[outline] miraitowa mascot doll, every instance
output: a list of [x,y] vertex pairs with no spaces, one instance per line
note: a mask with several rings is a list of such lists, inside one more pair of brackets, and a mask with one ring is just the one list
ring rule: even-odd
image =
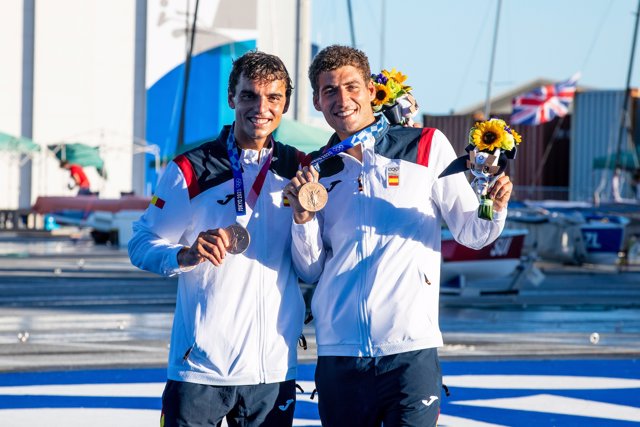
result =
[[487,194],[488,190],[504,171],[507,165],[507,161],[516,158],[516,147],[521,141],[521,136],[504,121],[495,117],[487,121],[477,122],[469,131],[469,144],[464,150],[469,153],[455,160],[440,174],[439,178],[468,170],[473,174],[474,178],[471,184],[480,202],[477,217],[488,220],[493,220],[493,202]]

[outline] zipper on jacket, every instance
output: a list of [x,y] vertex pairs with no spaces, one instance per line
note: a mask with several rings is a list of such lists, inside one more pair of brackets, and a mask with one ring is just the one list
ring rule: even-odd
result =
[[259,383],[265,383],[266,379],[265,366],[265,332],[264,334],[266,321],[265,319],[264,296],[264,271],[262,267],[260,267],[260,273],[259,296],[259,329],[260,345],[259,349],[260,359],[260,374]]
[[[364,313],[363,278],[358,276],[357,283],[357,292],[358,326],[360,338],[360,345],[364,356],[368,356],[364,350],[366,339],[366,335],[364,321],[365,315]],[[359,209],[358,216],[360,224],[364,224],[363,219],[363,194],[361,190],[356,194],[358,209]],[[358,264],[362,263],[364,259],[364,232],[362,229],[360,236],[361,243],[357,252],[358,254]],[[359,189],[362,188],[362,171],[358,178],[358,183]]]
[[[363,227],[361,234],[361,258],[359,262],[364,263],[364,272],[359,281],[359,308],[361,320],[361,328],[362,343],[365,348],[365,356],[372,356],[373,351],[370,331],[369,319],[367,315],[366,292],[368,280],[368,258],[369,253],[367,244],[368,234],[367,228]],[[364,162],[366,154],[365,155],[363,146],[363,161],[362,170],[360,174],[360,179],[362,183],[362,190],[358,195],[361,219],[361,224],[367,224],[366,217],[368,213],[366,209],[366,202],[369,192],[365,190],[366,186]]]
[[[258,350],[259,356],[259,383],[265,383],[266,379],[265,366],[265,325],[264,288],[264,269],[261,263],[259,264],[260,278],[258,284],[258,305],[258,328],[259,346]],[[267,211],[264,207],[264,202],[265,198],[263,193],[263,197],[259,197],[256,205],[256,209],[260,208],[260,212],[264,212],[264,218],[257,218],[267,222],[270,219],[265,216]],[[263,242],[265,237],[262,232],[263,227],[258,227],[258,229],[260,234],[255,241],[259,242]],[[263,192],[268,190],[268,172],[264,184],[267,188],[263,188]],[[259,252],[262,248],[261,244],[257,249]],[[261,256],[258,252],[257,256]]]
[[[365,242],[364,247],[366,251],[365,262],[365,275],[364,290],[366,290],[370,279],[370,255],[371,255],[368,243],[372,233],[372,227],[368,227],[365,236]],[[367,298],[364,302],[366,344],[367,344],[369,356],[373,356],[373,346],[371,334],[371,323],[368,314]],[[374,182],[373,180],[368,180],[368,187],[363,186],[363,194],[365,197],[363,198],[364,206],[363,211],[365,215],[369,216],[372,213],[367,209],[368,205],[366,202],[372,196],[371,191],[371,187]],[[369,167],[372,171],[375,166],[375,161],[376,159],[374,150],[371,147],[371,161]],[[373,223],[369,217],[365,223],[373,224]],[[364,178],[365,166],[363,163],[363,176]],[[363,161],[365,158],[363,155]]]

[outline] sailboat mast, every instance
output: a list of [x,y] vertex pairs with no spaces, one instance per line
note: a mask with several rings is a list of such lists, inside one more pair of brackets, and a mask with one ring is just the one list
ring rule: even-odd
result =
[[347,0],[348,11],[351,40],[351,46],[356,49],[356,42],[355,31],[353,15],[352,4],[351,0]]
[[297,0],[296,30],[295,71],[295,85],[294,98],[295,104],[294,115],[294,119],[302,122],[306,122],[308,117],[308,106],[307,102],[308,96],[308,83],[306,80],[306,72],[310,64],[311,49],[310,34],[311,0]]
[[[22,96],[21,125],[21,136],[29,138],[33,137],[34,97],[35,47],[35,16],[36,0],[26,0],[23,2],[22,75]],[[26,154],[20,154],[20,163],[18,199],[18,206],[21,208],[29,208],[32,204],[32,162]]]
[[381,0],[381,20],[380,43],[380,70],[384,69],[385,64],[385,60],[386,28],[386,4],[385,0]]
[[[626,89],[624,98],[618,137],[618,145],[616,155],[616,168],[621,168],[621,155],[623,136],[626,125],[626,120],[628,113],[628,109],[629,99],[631,95],[631,79],[635,53],[640,16],[640,0],[639,0],[635,15],[636,15],[635,25],[629,64],[626,85]],[[640,165],[636,164],[636,168]]]
[[187,54],[185,62],[184,71],[183,90],[178,133],[177,144],[178,152],[185,145],[185,132],[186,110],[190,72],[190,68],[193,52],[197,25],[197,21],[199,6],[199,0],[196,0],[192,26],[189,40]]
[[[147,37],[147,0],[136,0],[135,5],[135,28],[134,69],[134,89],[133,112],[133,135],[132,148],[136,151],[136,142],[141,143],[145,148],[149,148],[145,140],[146,136],[145,126],[146,118],[145,112],[146,106],[146,57],[147,53],[146,49]],[[145,190],[146,153],[145,155],[132,156],[132,189],[135,194],[142,195],[149,195]]]
[[495,26],[494,27],[493,43],[490,62],[489,73],[487,85],[487,91],[485,101],[484,115],[485,119],[489,119],[490,111],[490,107],[491,101],[490,101],[494,66],[498,32],[500,15],[501,13],[501,6],[502,0],[498,0],[496,14]]

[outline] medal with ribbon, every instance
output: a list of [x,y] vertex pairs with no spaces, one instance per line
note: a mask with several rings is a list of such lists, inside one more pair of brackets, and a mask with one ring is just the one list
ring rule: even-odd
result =
[[[320,156],[312,161],[310,165],[319,172],[321,163],[328,159],[360,144],[370,137],[377,138],[389,125],[387,119],[382,115],[377,121],[370,126],[355,133],[344,140],[330,147]],[[316,212],[320,210],[325,206],[328,199],[328,194],[323,185],[318,182],[308,182],[301,186],[298,193],[298,199],[302,207],[309,212]]]
[[[234,204],[236,212],[236,223],[225,228],[230,238],[230,246],[226,248],[229,253],[236,254],[242,253],[248,248],[250,241],[250,235],[246,227],[239,223],[239,217],[243,217],[247,214],[246,209],[247,204],[253,210],[261,191],[273,157],[273,149],[271,149],[252,186],[248,197],[245,200],[244,184],[242,168],[238,154],[234,133],[235,122],[230,129],[226,144],[227,151],[231,166],[233,176],[234,192]],[[271,138],[268,142],[273,146]]]

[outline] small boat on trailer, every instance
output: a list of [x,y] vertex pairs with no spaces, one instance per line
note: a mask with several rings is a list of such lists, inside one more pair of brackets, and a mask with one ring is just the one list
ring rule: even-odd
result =
[[541,260],[578,265],[584,264],[617,265],[620,261],[620,254],[625,249],[626,229],[630,221],[627,217],[606,212],[587,204],[572,202],[548,202],[527,202],[509,207],[507,227],[522,228],[527,229],[529,233],[524,246],[524,253],[534,252]]
[[518,286],[519,277],[532,266],[532,262],[528,263],[522,256],[525,239],[528,233],[527,229],[505,229],[495,241],[481,249],[475,250],[462,245],[455,240],[449,230],[443,228],[441,252],[442,256],[441,281],[441,292],[446,293],[508,293],[515,292]]

